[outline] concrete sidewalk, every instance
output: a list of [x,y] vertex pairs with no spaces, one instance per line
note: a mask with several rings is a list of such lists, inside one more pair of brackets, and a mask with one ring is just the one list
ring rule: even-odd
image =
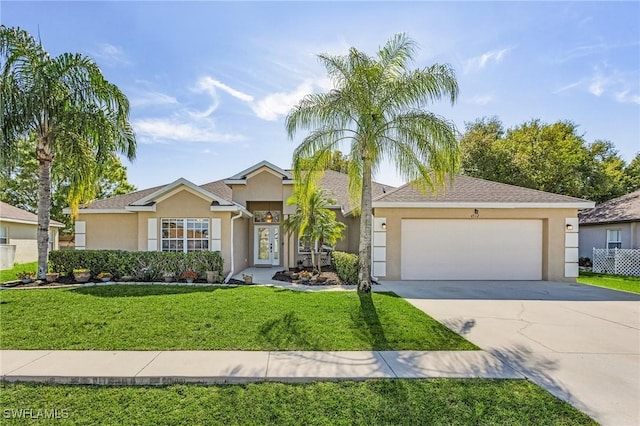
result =
[[0,350],[0,375],[3,382],[27,382],[69,384],[115,385],[163,385],[177,383],[212,384],[227,383],[243,383],[267,381],[294,382],[308,382],[322,380],[360,380],[390,378],[416,379],[441,377],[456,378],[514,378],[521,379],[525,377],[485,351],[343,351],[321,352],[297,351],[74,351],[35,350]]

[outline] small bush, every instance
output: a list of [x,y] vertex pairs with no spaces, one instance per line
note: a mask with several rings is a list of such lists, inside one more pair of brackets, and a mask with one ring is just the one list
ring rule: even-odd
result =
[[593,267],[591,259],[588,257],[580,257],[579,260],[579,266],[584,267]]
[[218,271],[218,275],[222,276],[223,261],[220,252],[199,252],[181,253],[159,252],[134,252],[118,250],[62,250],[60,251],[52,251],[49,256],[49,262],[50,270],[63,273],[69,276],[73,274],[74,269],[84,268],[94,271],[100,271],[109,273],[114,277],[131,276],[140,281],[149,281],[162,279],[165,273],[173,273],[176,277],[186,270],[192,270],[202,274],[206,271]]
[[353,285],[357,285],[358,273],[358,267],[359,259],[357,255],[349,253],[337,251],[332,251],[332,261],[338,275],[344,284]]

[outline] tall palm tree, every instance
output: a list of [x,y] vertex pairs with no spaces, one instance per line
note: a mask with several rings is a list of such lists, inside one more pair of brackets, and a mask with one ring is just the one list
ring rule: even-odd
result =
[[443,118],[422,109],[427,105],[446,96],[453,105],[459,92],[454,70],[449,66],[437,64],[421,69],[410,70],[409,65],[415,50],[415,43],[404,34],[396,34],[372,57],[352,47],[346,56],[318,55],[335,87],[330,92],[307,95],[291,110],[285,121],[289,137],[293,138],[299,129],[311,130],[294,152],[293,161],[297,180],[303,177],[302,163],[311,173],[304,174],[306,181],[316,178],[331,160],[331,153],[343,143],[350,143],[348,171],[350,196],[353,204],[360,206],[360,229],[358,291],[369,292],[371,288],[371,233],[372,201],[371,188],[372,176],[385,158],[394,162],[400,175],[425,191],[444,184],[447,174],[453,173],[458,167],[458,145],[455,125]]
[[44,278],[47,269],[48,247],[48,234],[51,204],[51,166],[54,160],[66,162],[71,187],[68,201],[73,211],[77,212],[79,201],[90,199],[96,188],[95,184],[110,156],[119,153],[125,154],[130,160],[135,158],[136,143],[134,133],[128,119],[129,105],[127,98],[117,87],[107,81],[94,61],[80,54],[65,53],[52,58],[32,36],[20,28],[9,28],[3,25],[0,29],[0,85],[1,133],[0,146],[3,158],[8,163],[15,159],[19,138],[35,135],[34,152],[39,164],[38,213],[38,278]]
[[312,264],[320,273],[321,269],[321,263],[319,255],[316,259],[315,245],[317,244],[319,254],[324,244],[334,246],[341,237],[346,225],[336,220],[336,214],[328,207],[338,203],[329,197],[325,191],[314,186],[307,187],[296,185],[293,195],[287,201],[288,205],[296,204],[296,211],[283,222],[283,229],[289,234],[296,232],[299,239],[303,240],[311,248]]

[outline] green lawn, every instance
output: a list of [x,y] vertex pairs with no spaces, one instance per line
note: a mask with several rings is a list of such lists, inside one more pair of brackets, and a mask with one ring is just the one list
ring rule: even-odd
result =
[[162,350],[476,350],[475,346],[394,294],[377,293],[361,296],[354,292],[301,292],[265,287],[248,287],[226,288],[149,285],[115,285],[68,289],[0,290],[0,348],[6,349]]
[[30,272],[37,273],[37,262],[31,262],[29,263],[19,264],[15,264],[12,269],[0,270],[0,283],[15,281],[19,278],[15,277],[17,273],[27,271],[25,272]]
[[66,417],[65,424],[144,424],[165,425],[196,424],[245,425],[381,425],[469,425],[473,424],[530,425],[596,425],[589,417],[526,380],[432,379],[428,380],[383,380],[360,382],[324,382],[309,384],[264,383],[243,385],[199,386],[179,385],[164,387],[105,387],[34,385],[0,385],[0,404],[3,408],[3,424],[24,424],[24,419],[11,419],[11,414],[22,408],[32,408],[32,415],[37,415],[37,410],[56,410],[57,415]]
[[630,292],[636,293],[640,294],[640,277],[624,276],[590,273],[592,272],[581,271],[577,282],[584,284],[592,285]]

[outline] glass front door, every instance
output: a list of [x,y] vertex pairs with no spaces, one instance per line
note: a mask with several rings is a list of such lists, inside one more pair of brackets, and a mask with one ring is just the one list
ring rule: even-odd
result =
[[279,249],[280,245],[279,236],[279,225],[256,225],[254,228],[254,265],[279,265],[280,261],[279,256]]

